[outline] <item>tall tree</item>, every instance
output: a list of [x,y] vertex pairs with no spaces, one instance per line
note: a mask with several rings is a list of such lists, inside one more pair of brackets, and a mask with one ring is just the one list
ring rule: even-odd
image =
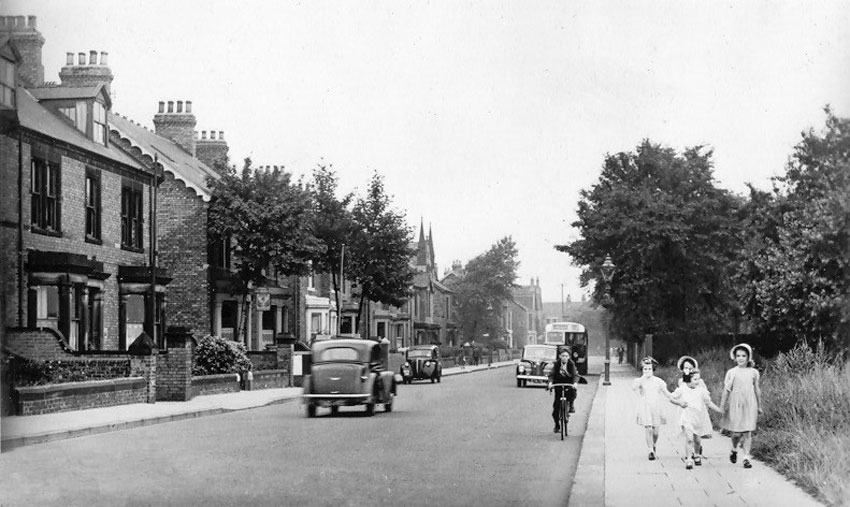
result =
[[744,271],[748,290],[744,295],[747,307],[763,331],[774,332],[815,341],[822,339],[829,343],[850,346],[850,119],[837,117],[827,108],[826,124],[822,133],[806,131],[788,162],[785,175],[774,178],[774,196],[763,198],[769,222],[753,222],[745,233],[753,239],[746,256],[751,260]]
[[[246,159],[240,175],[231,170],[217,180],[209,179],[212,196],[209,207],[208,233],[211,243],[226,242],[234,248],[234,263],[238,269],[231,279],[231,293],[242,295],[245,309],[250,309],[250,298],[246,297],[254,287],[264,286],[272,275],[268,270],[275,269],[279,275],[303,275],[309,272],[311,259],[315,259],[325,246],[313,235],[313,216],[311,195],[303,185],[292,182],[290,173],[276,169],[272,171],[254,171],[250,159]],[[240,339],[244,332],[244,325],[240,325]]]
[[333,288],[335,292],[336,308],[341,309],[340,292],[342,282],[340,270],[346,271],[343,265],[346,261],[345,249],[350,250],[354,243],[353,236],[357,229],[357,225],[354,221],[350,208],[354,196],[350,193],[341,197],[337,197],[338,187],[338,178],[332,167],[319,165],[313,172],[313,180],[310,186],[313,196],[314,225],[313,234],[325,245],[325,250],[318,254],[313,260],[313,267],[316,272],[330,273]]
[[595,280],[594,299],[601,303],[606,290],[599,268],[609,253],[617,267],[612,284],[614,324],[624,337],[636,337],[648,332],[717,331],[728,319],[730,308],[735,300],[732,292],[730,266],[738,250],[737,215],[740,199],[714,185],[711,150],[698,146],[677,154],[673,149],[645,140],[632,152],[623,152],[606,156],[599,182],[582,192],[578,208],[578,220],[572,224],[580,231],[581,239],[555,248],[568,253],[576,264],[584,267],[581,277],[582,285]]
[[463,276],[459,279],[455,288],[457,293],[458,319],[462,334],[467,339],[475,339],[487,333],[490,342],[505,339],[507,332],[502,324],[504,303],[512,300],[512,290],[515,286],[516,274],[519,264],[516,258],[518,254],[515,243],[510,236],[501,239],[486,252],[474,258],[467,263],[463,271]]
[[371,179],[365,196],[358,198],[352,210],[352,217],[357,229],[350,237],[352,244],[348,264],[350,276],[358,283],[360,292],[359,313],[362,330],[368,335],[368,322],[362,318],[366,301],[373,301],[400,307],[409,295],[413,274],[409,264],[412,253],[410,246],[413,236],[412,230],[406,223],[406,215],[392,207],[390,196],[386,194],[382,177],[375,172]]

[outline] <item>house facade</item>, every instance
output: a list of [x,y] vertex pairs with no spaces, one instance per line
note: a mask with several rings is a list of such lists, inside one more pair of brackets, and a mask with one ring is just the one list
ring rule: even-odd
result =
[[519,285],[512,290],[513,300],[516,304],[512,309],[513,313],[513,336],[516,348],[520,348],[525,345],[536,343],[537,337],[543,334],[545,329],[545,321],[543,309],[542,294],[540,287],[539,279],[532,278],[529,285]]
[[124,350],[143,329],[151,336],[162,336],[165,324],[165,291],[171,279],[166,269],[152,267],[151,240],[153,172],[113,143],[109,136],[111,100],[109,92],[111,77],[106,52],[68,53],[67,63],[60,73],[61,84],[45,83],[41,55],[44,39],[37,28],[35,16],[0,17],[0,40],[2,44],[2,126],[0,130],[0,185],[4,192],[0,207],[0,241],[4,246],[0,285],[4,299],[3,325],[10,328],[52,328],[60,333],[71,350]]

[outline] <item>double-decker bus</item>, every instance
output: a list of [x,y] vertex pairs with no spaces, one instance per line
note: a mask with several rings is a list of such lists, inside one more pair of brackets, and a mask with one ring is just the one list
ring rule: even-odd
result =
[[568,346],[571,349],[572,357],[576,364],[580,375],[587,375],[587,369],[588,334],[584,325],[576,322],[555,322],[546,324],[543,343],[560,347]]

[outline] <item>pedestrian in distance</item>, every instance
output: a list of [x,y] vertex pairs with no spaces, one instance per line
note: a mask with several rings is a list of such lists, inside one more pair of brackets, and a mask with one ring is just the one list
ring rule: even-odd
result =
[[648,458],[651,462],[657,458],[656,447],[661,425],[666,424],[666,419],[663,413],[661,403],[662,397],[671,400],[671,393],[667,390],[666,383],[654,374],[657,364],[653,358],[648,357],[641,360],[642,376],[634,380],[631,387],[641,397],[637,407],[636,420],[637,424],[644,427],[646,442],[649,451]]
[[623,347],[619,347],[617,348],[618,364],[622,364],[623,360],[624,351]]
[[572,384],[572,389],[558,386],[554,387],[554,397],[552,415],[555,424],[553,432],[558,433],[561,431],[559,414],[560,416],[562,389],[568,389],[566,397],[570,413],[575,413],[574,404],[577,394],[577,386],[579,377],[576,365],[571,357],[571,351],[567,346],[560,350],[558,358],[553,365],[549,375],[547,390],[553,390],[553,384]]
[[760,373],[755,367],[752,358],[752,349],[746,342],[734,346],[730,352],[730,357],[736,362],[736,366],[728,370],[724,382],[724,388],[720,406],[725,410],[724,415],[721,419],[720,426],[732,433],[732,447],[729,458],[732,464],[737,463],[737,451],[740,443],[744,453],[743,467],[747,469],[751,468],[751,460],[752,433],[756,429],[758,416],[762,411],[761,403],[760,378]]
[[702,449],[699,437],[711,431],[711,422],[703,416],[709,407],[717,412],[722,413],[721,409],[711,401],[709,392],[704,386],[698,369],[693,368],[681,378],[681,383],[672,396],[671,401],[683,407],[679,422],[685,441],[685,456],[686,470],[702,464]]

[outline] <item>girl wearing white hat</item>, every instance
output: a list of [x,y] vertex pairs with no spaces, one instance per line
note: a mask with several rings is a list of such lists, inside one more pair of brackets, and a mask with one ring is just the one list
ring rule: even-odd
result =
[[[677,367],[682,373],[683,377],[680,377],[678,381],[678,387],[682,387],[684,377],[700,367],[697,360],[690,356],[686,355],[679,358],[677,362]],[[712,438],[713,426],[708,411],[708,406],[703,406],[701,413],[700,423],[698,427],[703,429],[703,432],[698,436],[703,439],[707,439]],[[695,464],[700,465],[703,458],[702,447],[701,442],[697,439],[696,446]],[[711,394],[702,378],[698,378],[697,383],[698,387]]]
[[[746,342],[733,346],[730,352],[730,357],[738,364],[726,373],[720,407],[725,409],[720,425],[732,433],[732,449],[730,455],[730,461],[736,464],[738,445],[742,444],[744,455],[743,464],[744,468],[751,468],[750,457],[752,442],[752,432],[756,429],[758,414],[762,412],[761,405],[761,394],[759,385],[760,375],[752,360],[752,349]],[[730,404],[726,406],[727,399]]]

